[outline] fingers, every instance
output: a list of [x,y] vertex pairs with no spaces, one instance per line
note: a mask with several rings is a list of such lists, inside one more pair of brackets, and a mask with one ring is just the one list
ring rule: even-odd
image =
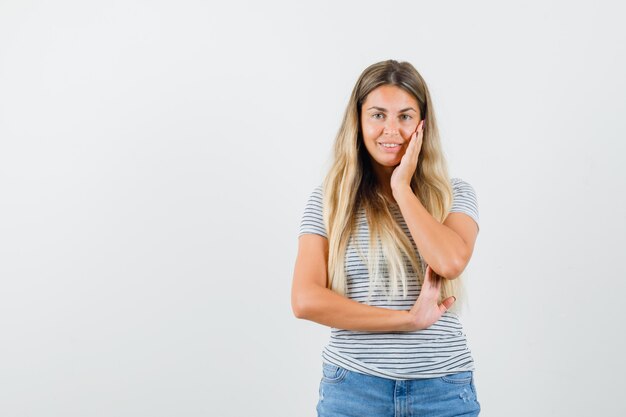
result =
[[416,127],[415,131],[413,132],[416,134],[418,134],[423,131],[423,128],[424,120],[421,120]]
[[430,266],[428,264],[425,271],[425,281],[429,281],[429,283],[430,283],[432,276],[432,270]]
[[425,273],[424,284],[429,287],[439,290],[441,285],[441,282],[442,278],[435,273],[429,265],[427,265],[426,271]]
[[419,145],[420,137],[417,136],[417,132],[414,132],[412,135],[408,145],[404,156],[405,156],[410,159],[412,163],[416,163],[417,157],[417,150]]
[[417,127],[413,134],[411,138],[410,144],[413,148],[413,150],[421,149],[421,145],[423,141],[423,127],[424,119]]
[[431,271],[432,271],[429,265],[428,264],[425,271],[424,280],[424,286],[426,285],[430,286],[431,284]]
[[416,136],[423,134],[424,128],[425,120],[422,120],[416,127],[415,132]]
[[442,312],[442,313],[446,311],[453,305],[456,300],[456,297],[452,296],[451,296],[442,301],[442,302],[439,306],[439,307]]
[[415,148],[416,145],[419,140],[419,135],[417,131],[413,133],[409,144],[410,147]]
[[411,135],[409,142],[407,146],[405,154],[403,157],[408,155],[407,158],[412,160],[412,162],[417,162],[419,151],[422,141],[424,120],[422,120],[417,126],[415,130]]

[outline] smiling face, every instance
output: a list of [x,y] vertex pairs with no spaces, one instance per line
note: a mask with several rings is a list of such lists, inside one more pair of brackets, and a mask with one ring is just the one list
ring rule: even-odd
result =
[[397,86],[389,85],[383,85],[371,91],[367,96],[361,108],[361,125],[364,143],[376,171],[392,172],[394,167],[398,165],[405,152],[410,140],[420,121],[420,111],[416,100],[411,94]]

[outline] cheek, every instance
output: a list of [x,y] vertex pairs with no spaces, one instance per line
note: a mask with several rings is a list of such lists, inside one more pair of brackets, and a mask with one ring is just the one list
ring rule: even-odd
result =
[[414,132],[417,126],[417,125],[413,126],[405,126],[400,129],[400,131],[402,135],[405,139],[410,139],[411,136]]
[[382,127],[370,124],[364,123],[362,125],[362,130],[364,138],[365,139],[375,139],[382,135],[383,131]]

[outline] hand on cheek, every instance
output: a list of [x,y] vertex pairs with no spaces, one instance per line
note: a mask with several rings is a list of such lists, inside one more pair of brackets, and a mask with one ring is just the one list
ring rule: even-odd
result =
[[391,177],[391,184],[392,190],[401,188],[404,186],[410,186],[411,179],[415,172],[422,143],[423,137],[423,130],[422,128],[423,122],[421,122],[412,134],[400,163],[394,170]]

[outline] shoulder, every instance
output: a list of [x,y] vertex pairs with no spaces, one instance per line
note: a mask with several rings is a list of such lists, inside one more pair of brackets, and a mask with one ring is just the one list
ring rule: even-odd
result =
[[312,192],[312,194],[318,195],[318,196],[322,197],[323,195],[323,184],[318,184],[320,185],[315,186]]
[[308,199],[308,203],[315,203],[321,205],[323,201],[323,184],[322,186],[321,184],[316,186],[310,191]]
[[450,181],[453,191],[453,199],[452,206],[450,210],[452,212],[461,212],[470,215],[475,220],[478,225],[479,221],[479,210],[476,192],[473,186],[469,182],[457,177],[452,177]]
[[317,234],[327,238],[323,217],[323,189],[322,184],[314,187],[310,193],[303,212],[300,224],[300,235],[307,233]]
[[466,189],[473,189],[472,185],[470,183],[459,177],[450,177],[450,182],[454,190],[455,189],[459,190]]
[[467,181],[461,178],[457,177],[451,177],[450,181],[455,199],[458,198],[468,198],[476,200],[476,192],[473,186]]

